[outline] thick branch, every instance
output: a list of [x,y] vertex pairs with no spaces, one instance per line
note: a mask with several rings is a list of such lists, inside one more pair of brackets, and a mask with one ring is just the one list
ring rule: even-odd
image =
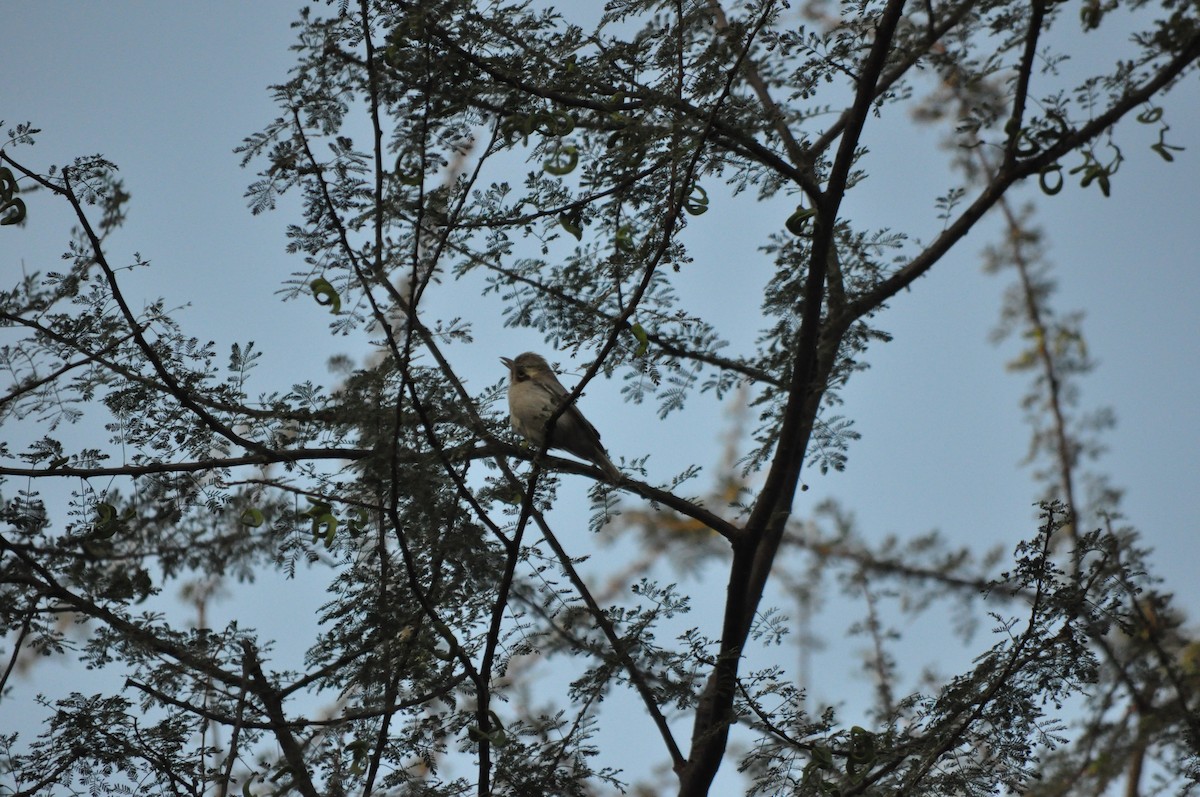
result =
[[291,783],[305,797],[321,797],[312,781],[303,754],[303,750],[291,732],[278,694],[265,676],[253,647],[248,641],[244,641],[243,645],[250,690],[260,699],[271,722],[275,738],[288,765]]
[[1096,116],[1080,128],[1069,132],[1037,156],[1016,162],[1001,170],[970,206],[923,251],[905,266],[851,303],[844,318],[837,321],[839,328],[848,328],[853,321],[871,312],[919,278],[944,256],[1004,194],[1015,183],[1040,172],[1083,144],[1100,135],[1132,110],[1146,102],[1176,79],[1200,57],[1200,35],[1198,35],[1154,76],[1140,87],[1125,94],[1106,111]]
[[836,217],[854,159],[860,135],[874,97],[874,86],[885,64],[896,25],[904,8],[904,0],[890,0],[880,19],[873,46],[863,66],[850,118],[831,171],[827,190],[819,205],[792,369],[792,377],[776,450],[765,484],[751,512],[744,538],[735,543],[727,596],[720,653],[697,710],[692,749],[681,784],[680,795],[706,795],[723,757],[730,725],[739,660],[790,513],[828,364],[824,367],[818,352],[824,291]]
[[1021,139],[1021,131],[1036,54],[1037,45],[1044,21],[1045,9],[1045,0],[1033,0],[1024,47],[1018,72],[1016,87],[1010,119],[1006,126],[1008,140],[1005,147],[1004,162],[1006,168],[1011,165],[1016,157],[1018,143]]

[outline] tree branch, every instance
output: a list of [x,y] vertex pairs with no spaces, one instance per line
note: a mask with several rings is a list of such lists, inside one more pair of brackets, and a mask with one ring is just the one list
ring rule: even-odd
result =
[[154,348],[144,336],[142,328],[127,303],[117,281],[115,273],[106,260],[101,243],[70,185],[70,170],[65,167],[62,171],[64,192],[91,244],[94,263],[98,264],[105,275],[112,297],[117,303],[138,346],[175,399],[217,434],[249,451],[262,455],[268,453],[266,447],[255,441],[244,438],[197,403],[193,398],[190,391],[184,388],[166,366]]
[[314,786],[304,758],[302,749],[290,731],[279,696],[264,674],[256,652],[252,644],[247,640],[243,640],[243,651],[246,668],[249,674],[248,687],[259,698],[272,725],[272,730],[287,763],[292,785],[305,797],[320,797],[320,793]]
[[1040,154],[1002,168],[968,208],[923,251],[895,273],[883,280],[851,302],[842,318],[830,321],[840,330],[848,328],[851,323],[872,311],[915,281],[941,259],[1004,194],[1015,183],[1037,173],[1100,134],[1167,86],[1200,57],[1200,35],[1197,35],[1153,77],[1137,89],[1126,93],[1107,110],[1076,130],[1069,131]]
[[0,475],[34,478],[65,477],[93,478],[115,476],[127,476],[132,477],[160,473],[177,473],[207,471],[250,465],[263,465],[334,459],[355,461],[367,458],[373,454],[372,450],[352,448],[344,449],[333,448],[329,449],[301,449],[274,451],[238,457],[217,458],[174,463],[162,462],[139,465],[100,467],[91,468],[66,466],[53,468],[22,468],[0,465]]
[[857,149],[858,140],[872,102],[875,82],[884,67],[896,25],[904,8],[904,0],[889,0],[877,26],[876,37],[862,69],[852,111],[818,209],[788,395],[775,454],[765,483],[751,511],[744,539],[735,542],[729,580],[719,656],[696,711],[691,753],[681,780],[680,797],[701,797],[706,794],[724,756],[730,726],[737,673],[742,652],[785,529],[824,382],[823,374],[831,365],[818,358],[823,296],[837,213]]

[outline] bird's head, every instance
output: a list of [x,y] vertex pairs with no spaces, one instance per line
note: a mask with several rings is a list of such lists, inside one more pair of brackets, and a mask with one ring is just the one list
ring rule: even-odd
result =
[[509,369],[510,379],[514,382],[522,382],[544,373],[553,373],[547,361],[541,356],[532,352],[527,352],[519,355],[514,359],[500,358],[501,362]]

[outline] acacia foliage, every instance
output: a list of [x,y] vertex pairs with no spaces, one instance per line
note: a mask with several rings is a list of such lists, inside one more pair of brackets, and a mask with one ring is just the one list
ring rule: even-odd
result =
[[[1135,536],[1096,520],[1117,496],[1105,491],[1089,506],[1072,491],[1083,434],[1065,423],[1071,349],[1049,344],[1045,289],[1020,238],[990,254],[995,267],[1015,267],[1025,288],[1010,312],[1038,341],[1023,362],[1048,406],[1034,441],[1050,496],[1040,526],[1003,572],[925,541],[873,550],[834,509],[804,533],[790,514],[803,467],[841,468],[854,430],[833,408],[871,343],[887,337],[872,322],[887,300],[937,264],[1018,183],[1035,180],[1051,196],[1068,180],[1107,194],[1121,161],[1112,126],[1130,116],[1161,131],[1155,152],[1173,158],[1159,100],[1200,58],[1196,8],[1185,5],[987,2],[807,4],[802,15],[782,2],[610,2],[600,14],[533,4],[342,2],[297,22],[297,68],[273,91],[281,114],[239,149],[258,173],[246,196],[257,214],[292,192],[302,203],[288,246],[299,265],[286,287],[330,311],[334,333],[369,332],[373,351],[329,391],[302,372],[289,392],[253,393],[254,347],[234,344],[227,362],[212,344],[190,338],[163,301],[134,312],[103,246],[129,197],[102,157],[42,171],[4,152],[6,222],[29,210],[11,199],[35,186],[78,212],[65,272],[30,276],[0,296],[9,343],[5,419],[37,419],[48,432],[19,451],[0,444],[9,479],[72,480],[85,486],[48,506],[34,486],[5,494],[1,614],[13,651],[67,652],[124,678],[115,693],[53,697],[42,735],[27,743],[8,736],[5,771],[19,792],[150,787],[166,792],[583,794],[641,778],[595,746],[598,705],[616,689],[635,693],[682,794],[706,794],[722,765],[740,767],[753,793],[1093,793],[1120,779],[1137,787],[1149,761],[1169,788],[1195,774],[1194,649],[1144,569]],[[600,372],[628,379],[627,397],[680,413],[694,392],[746,389],[757,414],[749,453],[729,466],[730,492],[701,501],[681,493],[688,472],[654,485],[636,460],[622,485],[606,485],[594,469],[510,444],[495,384],[472,392],[455,371],[452,347],[475,334],[469,321],[429,317],[426,292],[480,284],[502,303],[508,324],[536,328],[555,349],[589,355],[576,395]],[[881,619],[871,607],[859,629],[874,641],[878,692],[869,728],[811,709],[786,672],[754,664],[755,641],[781,633],[762,600],[783,550],[844,571],[846,589],[874,608],[879,583],[897,584],[920,606],[950,595],[977,612],[986,594],[997,632],[969,672],[902,697]],[[589,590],[548,515],[561,471],[596,478],[594,526],[603,527],[619,502],[654,544],[728,567],[727,600],[719,621],[664,642],[660,628],[690,609],[681,590],[645,578],[612,606]],[[304,559],[328,570],[330,594],[301,672],[269,668],[273,629],[180,629],[141,604],[181,577],[290,572]],[[716,198],[787,208],[762,252],[770,263],[754,347],[731,353],[722,328],[682,305],[674,289],[692,263],[684,228],[706,222]],[[959,178],[931,208],[940,223],[928,238],[862,227],[842,211],[844,197],[879,169],[863,146],[865,129],[907,111],[943,131]],[[1068,80],[1061,59],[1104,25],[1136,25],[1126,51],[1112,54],[1110,71]],[[533,656],[578,670],[561,695],[529,694]],[[56,430],[100,417],[111,436],[106,446],[70,450]],[[680,515],[670,524],[631,508],[648,500]],[[304,709],[314,697],[335,705],[321,720]],[[83,634],[60,625],[60,616],[88,618]],[[807,581],[781,584],[811,596],[822,576]],[[25,126],[10,133],[12,145],[33,143]]]

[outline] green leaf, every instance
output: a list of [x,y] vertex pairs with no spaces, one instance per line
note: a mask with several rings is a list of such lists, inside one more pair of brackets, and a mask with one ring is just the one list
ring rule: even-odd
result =
[[[311,519],[311,532],[314,542],[324,536],[326,547],[330,547],[334,541],[338,524],[338,519],[333,513],[330,503],[322,501],[312,501],[312,505],[304,512],[300,513],[299,517],[306,517]],[[324,534],[321,530],[323,526],[325,530]]]
[[555,134],[560,136],[567,135],[574,131],[576,124],[576,120],[574,115],[564,113],[556,114],[556,122]]
[[335,314],[340,311],[341,303],[338,293],[328,281],[324,277],[313,280],[310,285],[315,299],[319,305],[330,307],[330,312]]
[[1174,158],[1162,143],[1151,145],[1151,149],[1161,156],[1166,162],[1173,162]]
[[[1015,149],[1016,156],[1023,158],[1030,157],[1038,153],[1041,148],[1039,144],[1026,130],[1022,130],[1017,138],[1018,143]],[[1023,141],[1027,143],[1024,145],[1020,144]]]
[[581,240],[582,236],[581,217],[578,208],[569,215],[565,213],[560,214],[559,219],[560,225],[577,240]]
[[314,501],[310,499],[311,504],[309,508],[300,514],[301,517],[315,518],[331,512],[332,506],[327,502],[318,500]]
[[10,210],[14,211],[9,215],[0,218],[0,226],[17,224],[23,221],[26,216],[26,207],[24,201],[18,198],[13,198],[0,203],[0,214],[4,214]]
[[634,357],[644,357],[649,347],[649,338],[643,326],[639,323],[635,323],[631,325],[631,330],[638,343],[634,353]]
[[519,488],[510,488],[506,487],[498,489],[495,494],[497,499],[508,505],[515,506],[519,506],[523,503],[524,495]]
[[877,755],[874,735],[860,726],[852,726],[850,734],[850,744],[846,764],[846,772],[852,778],[859,781],[876,762]]
[[629,154],[628,161],[639,166],[646,160],[646,147],[644,142],[627,130],[617,130],[607,139],[606,148],[610,150],[623,149]]
[[798,206],[796,210],[788,219],[785,223],[787,230],[795,235],[799,236],[803,234],[804,229],[810,219],[811,219],[817,214],[815,208],[805,208]]
[[324,541],[326,548],[330,548],[335,540],[338,523],[338,519],[331,513],[313,517],[311,528],[314,542],[322,536],[320,528],[325,527],[324,537]]
[[542,111],[533,116],[533,126],[547,136],[558,137],[567,135],[575,129],[576,122],[574,117],[564,112],[554,112]]
[[0,167],[0,226],[18,224],[26,218],[26,207],[23,201],[15,196],[19,189],[12,171],[6,167]]
[[[630,123],[631,118],[627,115],[618,110],[614,110],[609,115],[611,120],[621,126],[624,126]],[[625,100],[625,96],[624,92],[617,92],[610,97],[611,104],[615,106],[623,104]]]
[[394,171],[396,178],[401,184],[409,186],[418,186],[422,184],[424,176],[423,171],[418,165],[406,166],[404,155],[398,157],[395,166]]
[[684,206],[684,210],[689,214],[695,216],[701,215],[708,210],[709,200],[705,189],[701,186],[697,184],[693,188],[692,192]]
[[[1039,174],[1039,185],[1042,191],[1047,195],[1054,196],[1062,190],[1064,183],[1064,179],[1061,170],[1061,165],[1055,163],[1043,168]],[[1052,174],[1057,175],[1057,182],[1052,184],[1046,179]]]
[[520,135],[523,144],[528,144],[529,136],[533,132],[536,116],[517,114],[505,118],[501,124],[500,131],[504,137],[506,144],[511,144],[514,136]]
[[499,718],[494,711],[489,710],[488,714],[492,724],[495,728],[493,731],[485,733],[479,726],[473,725],[468,727],[468,738],[473,741],[478,742],[486,741],[498,748],[505,746],[508,741],[507,734]]
[[368,525],[370,521],[370,513],[363,507],[355,507],[350,510],[350,517],[348,527],[352,536],[356,536],[364,530]]
[[253,507],[249,507],[242,512],[239,521],[243,525],[256,528],[261,526],[264,522],[264,516],[260,509]]
[[1169,145],[1165,142],[1165,133],[1170,128],[1164,125],[1160,132],[1159,141],[1155,144],[1151,146],[1151,149],[1158,154],[1167,162],[1174,162],[1174,157],[1170,151],[1184,151],[1185,147]]
[[623,225],[617,231],[615,237],[615,242],[616,248],[620,251],[630,251],[634,249],[634,242],[631,228],[627,225]]
[[1147,124],[1154,124],[1161,120],[1163,113],[1163,109],[1159,107],[1153,107],[1135,116],[1138,123]]
[[573,171],[578,164],[579,159],[577,147],[571,145],[560,148],[556,148],[554,153],[544,161],[543,167],[546,172],[555,176],[563,176]]
[[370,742],[364,739],[359,739],[347,745],[346,749],[351,755],[352,762],[350,770],[353,774],[360,775],[365,773],[369,757],[371,746]]
[[120,521],[115,507],[108,503],[100,503],[95,506],[96,514],[96,519],[94,526],[93,538],[108,539],[114,536],[120,528]]

